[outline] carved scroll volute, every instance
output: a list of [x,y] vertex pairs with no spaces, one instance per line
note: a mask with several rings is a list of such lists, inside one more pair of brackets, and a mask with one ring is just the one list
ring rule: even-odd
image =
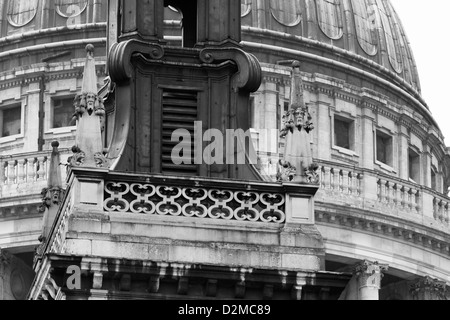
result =
[[258,60],[254,55],[247,53],[240,49],[236,48],[205,48],[200,53],[200,60],[205,63],[210,63],[231,60],[238,66],[238,72],[233,76],[232,83],[233,89],[236,93],[240,88],[248,91],[249,92],[254,92],[258,90],[262,81],[262,72],[260,64]]
[[133,67],[131,63],[132,54],[138,53],[149,56],[152,59],[156,60],[161,59],[164,55],[164,50],[162,46],[157,44],[153,44],[137,40],[129,40],[127,41],[113,44],[108,56],[108,69],[110,74],[111,80],[117,84],[127,81],[133,77]]

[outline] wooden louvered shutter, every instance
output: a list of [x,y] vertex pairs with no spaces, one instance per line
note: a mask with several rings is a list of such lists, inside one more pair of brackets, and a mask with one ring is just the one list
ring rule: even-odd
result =
[[[193,91],[170,90],[166,89],[163,91],[162,110],[162,153],[162,173],[170,175],[181,175],[198,176],[198,166],[194,164],[194,123],[198,118],[198,92]],[[171,142],[172,133],[178,129],[185,129],[189,131],[191,135],[191,152],[192,150],[191,164],[187,164],[175,165],[172,160],[172,150],[179,142]]]

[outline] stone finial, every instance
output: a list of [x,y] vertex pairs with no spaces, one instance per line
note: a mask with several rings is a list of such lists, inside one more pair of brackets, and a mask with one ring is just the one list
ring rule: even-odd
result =
[[415,300],[446,300],[447,287],[445,282],[434,279],[428,276],[418,279],[410,285],[410,290],[412,295]]
[[58,149],[59,145],[59,142],[55,141],[51,144],[53,148],[49,163],[49,175],[47,183],[47,187],[43,189],[41,193],[42,197],[42,204],[40,207],[40,211],[44,213],[46,209],[49,209],[54,204],[57,208],[62,200],[62,198],[64,191],[62,185],[61,173],[60,164],[60,154]]
[[52,153],[50,158],[49,171],[49,175],[47,185],[47,187],[43,189],[41,193],[42,197],[42,204],[40,207],[40,211],[44,213],[42,234],[39,239],[42,243],[47,238],[48,234],[53,223],[53,219],[56,217],[56,213],[63,198],[65,192],[62,185],[60,162],[59,142],[55,141],[51,143],[52,149]]
[[102,130],[104,126],[105,110],[102,99],[98,96],[97,80],[94,53],[94,46],[89,43],[86,47],[87,55],[84,70],[81,93],[77,95],[74,101],[75,112],[74,117],[77,121],[77,127],[76,144],[72,149],[74,155],[68,159],[71,166],[94,167],[108,167],[108,162],[103,153]]
[[313,162],[310,142],[311,140],[309,134],[314,128],[309,110],[304,101],[303,90],[303,83],[300,70],[300,62],[294,61],[292,64],[290,107],[283,117],[283,127],[281,130],[281,137],[286,139],[284,157],[279,164],[279,168],[277,177],[279,181],[287,181],[316,184],[319,182],[317,173],[318,165]]
[[55,141],[51,143],[52,148],[52,152],[50,162],[49,172],[48,185],[49,188],[57,187],[62,188],[62,183],[60,165],[60,153],[58,149],[59,147],[59,141]]

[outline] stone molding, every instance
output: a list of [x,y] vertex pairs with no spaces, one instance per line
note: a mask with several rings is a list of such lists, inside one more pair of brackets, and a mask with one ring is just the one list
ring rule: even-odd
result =
[[[335,210],[339,207],[335,204],[325,204],[316,200],[316,220],[317,224],[334,225],[338,225],[358,230],[362,230],[375,235],[383,235],[395,239],[403,240],[412,244],[419,245],[425,249],[429,249],[439,254],[450,256],[450,235],[437,234],[434,230],[426,231],[427,228],[399,218],[394,218],[390,222],[387,216],[383,216],[371,212],[367,215],[367,210],[361,210],[354,208],[350,211],[346,206],[346,210]],[[325,208],[331,206],[334,208],[333,212],[329,212]]]

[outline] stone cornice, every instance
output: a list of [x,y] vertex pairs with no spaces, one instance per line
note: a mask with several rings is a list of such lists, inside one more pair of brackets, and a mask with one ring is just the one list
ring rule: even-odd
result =
[[357,229],[375,235],[381,235],[398,240],[402,240],[450,257],[450,235],[422,225],[406,220],[399,218],[383,215],[376,212],[328,203],[316,201],[316,222],[319,224],[339,225],[353,230]]
[[[2,204],[0,208],[0,219],[3,220],[8,219],[12,219],[29,218],[35,216],[41,216],[40,207],[42,201],[37,200],[36,203],[26,203],[14,205]],[[20,201],[17,202],[20,203]]]
[[36,40],[38,38],[50,37],[56,34],[60,35],[63,34],[67,34],[71,33],[78,34],[82,31],[87,30],[91,31],[96,29],[101,30],[106,30],[107,26],[107,22],[102,22],[100,23],[95,23],[81,24],[76,26],[76,28],[72,27],[59,27],[43,29],[35,30],[28,32],[18,34],[0,38],[0,46],[14,42],[21,42],[30,39]]
[[[45,82],[55,81],[69,79],[82,79],[83,71],[81,66],[62,71],[50,70],[53,68],[47,68],[47,67],[43,70],[38,68],[34,74],[29,74],[29,73],[16,76],[13,80],[10,79],[0,80],[0,90],[3,90],[16,87],[20,87],[41,81],[43,77]],[[97,65],[97,77],[106,77],[105,66],[103,61],[103,65]]]

